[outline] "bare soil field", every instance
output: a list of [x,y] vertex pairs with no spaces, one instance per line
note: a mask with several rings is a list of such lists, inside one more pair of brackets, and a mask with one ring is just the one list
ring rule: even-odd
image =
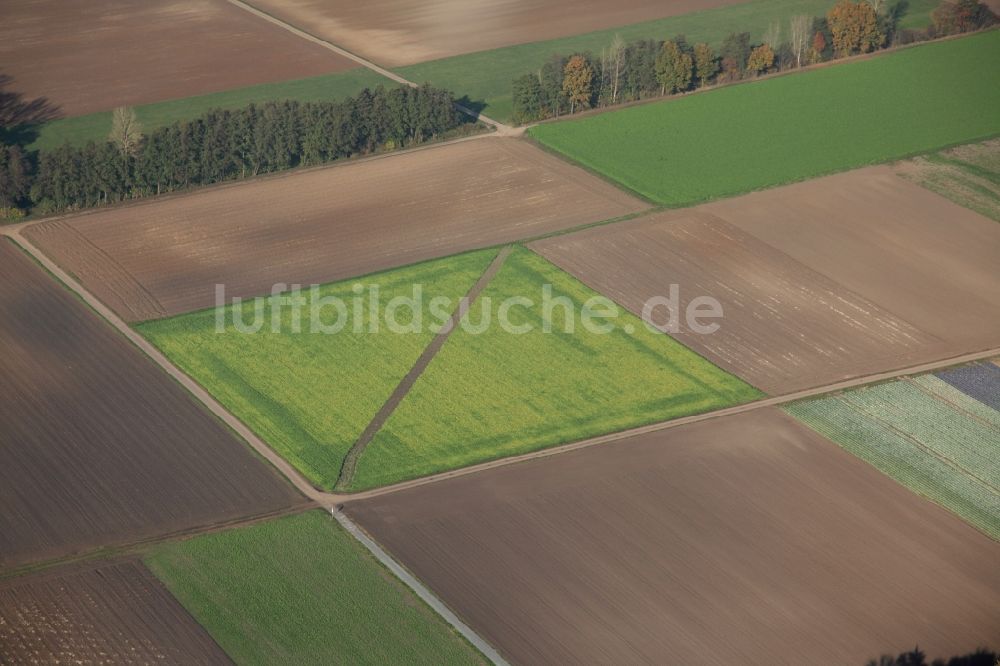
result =
[[69,555],[280,510],[305,502],[276,472],[262,462],[172,380],[103,321],[47,275],[7,239],[1,239],[0,254],[0,350],[0,481],[0,569]]
[[[531,248],[636,314],[651,296],[668,296],[670,284],[679,284],[682,309],[697,296],[712,296],[722,303],[724,315],[717,332],[702,336],[683,324],[674,336],[712,361],[771,395],[832,383],[875,371],[885,371],[1000,345],[1000,278],[995,269],[1000,251],[1000,226],[904,180],[879,166],[706,205],[538,241]],[[662,309],[654,321],[665,321]]]
[[4,663],[44,664],[82,663],[123,664],[175,663],[226,664],[233,663],[208,634],[141,563],[127,561],[85,570],[64,569],[26,578],[13,579],[0,585],[0,654]]
[[762,409],[449,480],[346,505],[344,510],[513,663],[769,663],[854,664],[918,646],[930,655],[949,656],[996,644],[996,609],[1000,603],[1000,545],[774,409]]
[[476,3],[427,0],[377,0],[365,4],[343,0],[250,0],[250,4],[290,24],[387,67],[399,66],[471,52],[573,35],[732,4],[737,0],[626,0],[616,3],[593,0],[574,2],[567,0],[490,0]]
[[25,235],[119,315],[130,322],[151,319],[214,306],[216,284],[225,284],[227,296],[254,296],[269,293],[274,283],[301,284],[326,283],[471,249],[489,246],[619,216],[646,208],[645,204],[583,171],[519,140],[485,138],[359,162],[214,188],[162,200],[40,223],[25,230]]
[[135,105],[290,79],[302,78],[354,68],[357,64],[253,16],[223,0],[174,0],[152,3],[141,0],[5,0],[0,6],[0,73],[14,78],[7,88],[28,98],[45,97],[67,117],[111,109],[120,105]]

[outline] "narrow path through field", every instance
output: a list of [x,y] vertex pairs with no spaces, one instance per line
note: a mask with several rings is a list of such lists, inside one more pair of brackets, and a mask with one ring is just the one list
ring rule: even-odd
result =
[[334,517],[349,533],[366,547],[372,555],[402,581],[413,590],[415,594],[457,630],[468,641],[494,664],[504,666],[508,663],[495,649],[460,619],[426,587],[407,570],[398,563],[339,509],[334,508],[330,510]]
[[[227,0],[232,4],[258,17],[284,29],[300,37],[334,52],[355,62],[382,76],[398,83],[412,87],[418,87],[418,85],[389,70],[384,68],[369,60],[281,20],[241,0]],[[524,128],[516,128],[502,123],[479,113],[463,105],[455,103],[455,107],[463,113],[481,121],[495,128],[500,135],[507,136],[519,136],[524,133]]]
[[460,302],[454,313],[425,349],[407,374],[400,382],[382,407],[373,418],[346,455],[339,477],[335,486],[338,490],[346,488],[354,478],[357,462],[367,446],[412,387],[416,381],[442,347],[483,290],[496,275],[513,249],[512,245],[502,249]]

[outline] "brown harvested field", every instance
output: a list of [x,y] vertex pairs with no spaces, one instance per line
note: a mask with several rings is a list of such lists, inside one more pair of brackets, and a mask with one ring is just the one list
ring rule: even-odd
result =
[[46,222],[27,228],[25,235],[113,310],[128,321],[146,320],[214,306],[216,284],[225,284],[227,296],[254,296],[269,293],[274,283],[301,284],[326,283],[475,248],[489,246],[627,214],[648,207],[614,187],[524,142],[489,137],[337,166],[204,190],[182,196]]
[[47,97],[66,117],[107,110],[120,105],[135,105],[290,79],[301,78],[354,68],[357,63],[310,43],[223,0],[169,0],[154,3],[147,0],[4,0],[0,5],[0,73],[14,78],[7,88],[28,98]]
[[574,35],[731,4],[740,0],[628,0],[612,3],[601,0],[488,0],[484,2],[443,2],[436,0],[376,0],[362,4],[346,0],[249,0],[250,4],[288,23],[387,67],[399,66],[471,52]]
[[452,479],[346,505],[345,511],[514,663],[762,663],[853,664],[919,646],[931,656],[948,656],[997,645],[997,610],[1000,606],[1000,545],[775,409],[762,409]]
[[648,297],[668,294],[669,284],[679,284],[681,307],[702,294],[720,300],[725,314],[716,333],[702,336],[683,325],[673,337],[769,394],[781,394],[1000,345],[1000,273],[995,269],[1000,252],[1000,225],[894,175],[888,168],[875,167],[536,242],[531,248],[633,312],[640,313]]
[[303,498],[175,383],[114,330],[44,272],[7,239],[0,239],[0,367],[0,557],[0,569],[61,557],[281,510],[305,502]]
[[136,664],[168,663],[179,664],[225,664],[233,663],[209,635],[140,562],[126,561],[83,570],[61,570],[0,583],[0,661],[6,664],[66,664],[71,663]]

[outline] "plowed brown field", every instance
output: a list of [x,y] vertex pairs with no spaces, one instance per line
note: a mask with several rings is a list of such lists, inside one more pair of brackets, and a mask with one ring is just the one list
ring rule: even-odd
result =
[[1000,605],[1000,545],[778,411],[762,409],[444,481],[346,505],[346,511],[513,663],[748,663],[859,664],[883,654],[919,647],[930,655],[953,655],[996,644],[996,610]]
[[356,63],[253,16],[223,0],[168,0],[160,3],[143,0],[5,0],[0,5],[0,73],[14,78],[7,88],[28,98],[45,97],[69,117],[130,105],[191,96],[257,84],[312,76],[353,68]]
[[232,662],[208,634],[141,563],[128,561],[87,570],[53,572],[0,584],[0,661],[6,664],[144,664],[161,663],[184,664],[227,664]]
[[45,273],[7,239],[0,239],[0,378],[0,569],[65,556],[105,546],[112,546],[235,519],[274,512],[306,501],[143,355]]
[[485,138],[333,167],[204,190],[177,197],[41,223],[25,230],[30,240],[82,282],[85,287],[126,320],[139,321],[214,306],[216,283],[224,284],[228,296],[254,296],[268,293],[274,283],[325,283],[479,247],[484,247],[610,218],[643,209],[646,205],[579,169],[518,140]]
[[679,285],[681,308],[700,295],[720,300],[725,314],[716,333],[702,336],[683,324],[673,336],[714,362],[772,395],[832,383],[876,371],[886,371],[1000,345],[1000,274],[995,270],[1000,252],[1000,225],[908,182],[880,166],[701,206],[534,242],[531,248],[637,314],[651,296],[668,296],[671,283]]
[[731,4],[736,0],[628,0],[612,3],[601,0],[488,0],[484,2],[442,2],[438,0],[378,0],[362,3],[344,0],[249,0],[250,4],[288,23],[386,66],[398,66],[470,52],[573,35]]

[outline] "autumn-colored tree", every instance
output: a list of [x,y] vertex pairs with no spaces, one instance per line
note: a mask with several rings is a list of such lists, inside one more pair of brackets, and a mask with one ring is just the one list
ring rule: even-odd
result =
[[823,61],[823,55],[826,48],[826,39],[821,31],[817,31],[813,37],[811,46],[808,52],[808,62],[812,65]]
[[695,45],[694,50],[694,62],[696,75],[701,86],[706,86],[710,81],[719,72],[719,63],[712,48],[707,43],[700,43]]
[[579,105],[584,108],[590,107],[593,94],[593,81],[594,75],[593,70],[582,55],[574,55],[567,62],[564,69],[563,91],[571,103],[571,113],[575,112],[575,107]]
[[775,54],[771,46],[765,43],[755,47],[751,52],[747,64],[747,72],[752,75],[759,75],[767,73],[773,67],[775,59]]
[[683,51],[678,43],[674,41],[666,41],[656,60],[655,66],[656,76],[661,86],[661,91],[664,95],[686,90],[690,87],[693,73],[694,64],[691,55]]
[[835,53],[839,57],[844,57],[857,53],[867,53],[881,47],[886,39],[880,27],[877,14],[871,5],[866,2],[853,2],[849,0],[840,0],[827,14],[828,23],[832,36]]
[[978,0],[943,0],[939,6],[931,13],[934,30],[937,35],[950,35],[977,30],[997,23],[998,19],[991,9]]

